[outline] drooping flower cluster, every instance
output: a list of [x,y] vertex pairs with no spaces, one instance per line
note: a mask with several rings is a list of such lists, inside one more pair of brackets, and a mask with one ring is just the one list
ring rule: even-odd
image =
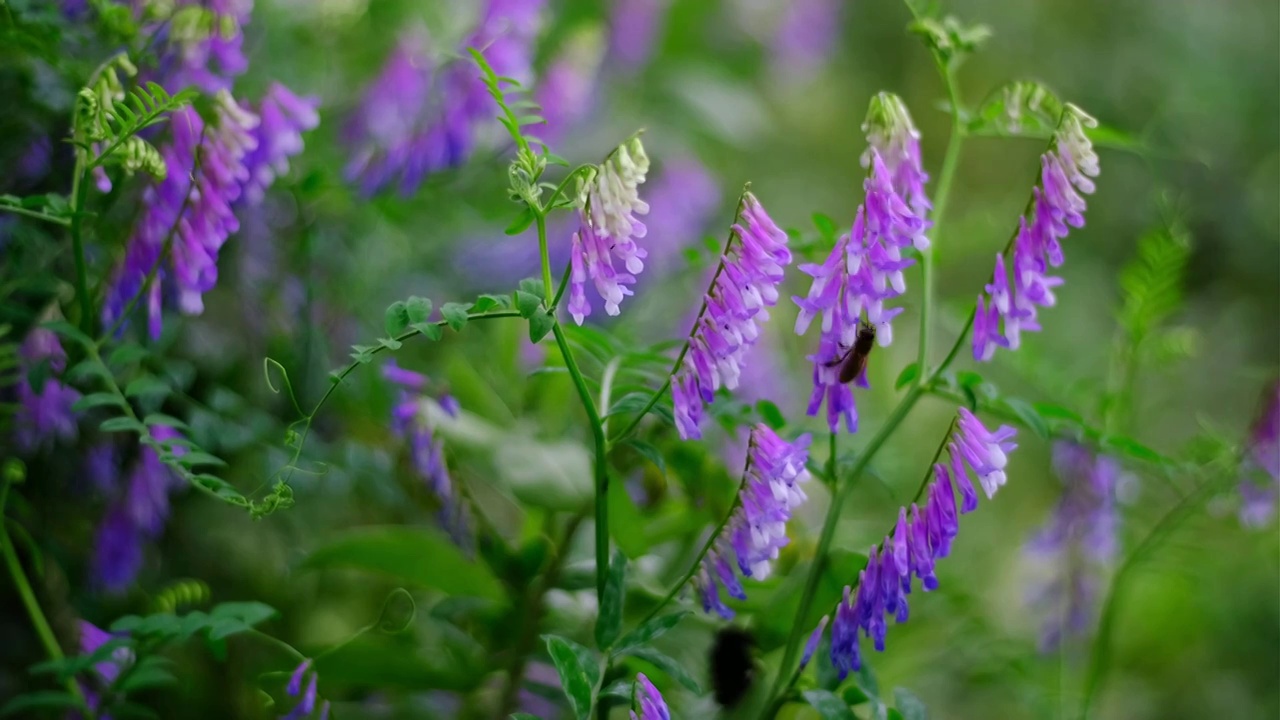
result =
[[[160,459],[155,450],[142,445],[137,459],[125,482],[103,518],[96,537],[92,567],[95,584],[106,592],[123,592],[134,580],[142,566],[144,544],[162,533],[170,511],[169,494],[182,486],[180,479]],[[166,426],[151,426],[152,435],[159,443],[166,444],[183,439],[178,431]],[[176,456],[185,453],[185,447],[172,444],[171,449]]]
[[1098,158],[1084,130],[1097,126],[1096,120],[1074,105],[1066,104],[1051,149],[1042,156],[1040,182],[1033,190],[1030,219],[1022,216],[1013,244],[1012,288],[1003,254],[997,255],[992,283],[986,286],[986,294],[978,298],[973,325],[973,356],[978,361],[990,361],[998,347],[1018,349],[1022,331],[1039,331],[1038,308],[1053,306],[1057,301],[1052,289],[1062,284],[1062,278],[1048,275],[1048,268],[1061,266],[1064,258],[1060,241],[1067,236],[1071,227],[1083,227],[1086,204],[1082,194],[1091,194],[1095,189],[1093,178],[1099,174]]
[[[401,388],[400,396],[393,410],[391,427],[394,434],[408,443],[411,462],[416,472],[440,503],[439,519],[442,526],[460,546],[469,546],[466,505],[457,495],[449,474],[443,451],[443,441],[436,436],[424,412],[422,403],[428,382],[427,376],[403,369],[392,362],[383,367],[383,375]],[[439,396],[436,401],[443,411],[456,418],[460,408],[455,398],[446,393]]]
[[271,83],[258,108],[259,123],[255,133],[256,147],[243,158],[249,176],[242,189],[242,201],[250,205],[258,205],[275,179],[289,172],[289,160],[304,149],[302,133],[315,129],[319,125],[318,100],[311,98],[300,98],[280,83]]
[[[639,137],[633,137],[614,151],[598,168],[593,177],[580,191],[579,227],[572,237],[571,252],[571,268],[568,309],[579,326],[592,311],[584,291],[589,278],[604,301],[606,313],[612,316],[619,315],[622,298],[633,293],[628,286],[635,283],[635,276],[643,270],[646,253],[635,241],[646,236],[647,227],[634,216],[647,214],[650,206],[639,197],[638,187],[644,182],[650,163]],[[615,260],[622,264],[626,272],[619,272],[614,266]]]
[[37,327],[32,329],[19,348],[19,372],[16,387],[18,405],[14,419],[15,434],[14,439],[18,450],[31,452],[53,441],[74,439],[76,435],[76,419],[72,407],[80,397],[80,393],[53,376],[65,371],[67,356],[55,332],[45,328]]
[[688,347],[671,381],[677,429],[683,439],[699,439],[704,405],[712,402],[716,391],[722,387],[731,390],[737,387],[747,351],[759,336],[761,324],[769,318],[767,308],[777,303],[778,286],[791,259],[786,234],[776,226],[757,199],[745,192],[740,203],[739,222],[732,227],[730,239],[688,341]]
[[532,79],[532,46],[539,30],[543,0],[488,0],[479,25],[457,50],[461,59],[439,66],[426,51],[426,40],[418,30],[406,33],[379,76],[370,85],[345,134],[353,153],[345,171],[349,181],[357,183],[368,196],[398,180],[402,194],[410,195],[427,175],[463,163],[473,151],[477,129],[494,118],[495,110],[481,74],[468,55],[467,49],[480,50],[497,75],[514,78],[526,86]]
[[[287,714],[282,716],[282,720],[298,720],[312,716],[317,711],[318,673],[312,670],[313,659],[308,658],[298,665],[291,675],[286,687],[287,694],[292,697],[300,697],[298,704]],[[326,699],[319,707],[318,713],[314,716],[319,720],[327,720],[330,710],[330,702]],[[307,683],[304,691],[303,684],[305,679]]]
[[801,486],[810,479],[806,466],[811,438],[806,434],[789,444],[765,424],[757,424],[751,434],[744,480],[733,512],[714,545],[707,553],[694,580],[704,611],[717,613],[725,619],[733,618],[734,613],[720,598],[721,585],[730,596],[741,600],[746,597],[739,575],[760,580],[767,578],[781,548],[788,544],[786,525],[793,511],[807,498]]
[[[875,327],[877,342],[884,347],[892,343],[892,320],[903,310],[886,304],[906,291],[903,270],[915,262],[902,256],[907,247],[926,250],[928,222],[922,214],[930,205],[922,187],[927,177],[921,168],[918,135],[899,99],[883,93],[874,100],[865,125],[870,145],[862,160],[871,170],[864,184],[866,197],[855,218],[851,232],[841,236],[824,264],[801,264],[800,270],[814,278],[807,298],[793,297],[800,309],[795,327],[797,334],[804,334],[816,316],[822,317],[818,351],[808,358],[813,362],[813,388],[807,412],[816,416],[825,402],[830,430],[835,433],[842,419],[848,432],[857,432],[857,413],[851,388],[839,381],[839,361],[855,341],[861,317]],[[865,378],[857,380],[865,388]]]
[[172,119],[173,141],[162,150],[169,171],[165,179],[145,190],[143,196],[144,214],[135,228],[123,262],[111,286],[103,312],[105,325],[111,326],[121,315],[135,296],[142,292],[153,267],[166,258],[169,266],[155,276],[145,289],[149,334],[154,340],[161,333],[161,294],[168,292],[183,313],[193,315],[203,312],[202,296],[217,284],[217,255],[229,236],[240,227],[233,208],[250,173],[245,165],[246,155],[258,146],[253,131],[260,125],[258,116],[238,105],[225,90],[216,96],[216,120],[207,126],[195,110],[189,108],[175,113]]
[[[1247,527],[1259,528],[1268,525],[1275,513],[1277,501],[1280,496],[1280,380],[1271,384],[1263,397],[1261,410],[1251,427],[1248,443],[1248,453],[1243,464],[1244,476],[1238,486],[1242,502],[1239,513],[1241,523]],[[1251,476],[1265,474],[1266,478],[1260,483]]]
[[[1016,431],[1006,425],[991,433],[969,410],[961,408],[953,437],[948,446],[950,465],[936,464],[923,509],[913,503],[909,510],[901,507],[895,528],[882,544],[871,548],[866,567],[859,574],[856,596],[847,586],[832,625],[831,661],[842,677],[861,668],[860,634],[872,639],[877,651],[883,651],[886,631],[885,615],[893,615],[899,624],[908,620],[907,595],[912,591],[913,577],[918,579],[926,592],[939,586],[934,571],[935,561],[948,555],[958,531],[958,514],[968,513],[977,508],[977,495],[969,473],[975,473],[988,499],[1005,483],[1006,454],[1017,447],[1011,440]],[[960,491],[961,503],[957,508],[955,489]]]
[[[133,663],[135,656],[128,647],[118,647],[109,658],[93,665],[89,671],[77,678],[76,682],[85,698],[85,702],[90,710],[99,711],[102,699],[99,693],[101,687],[110,686],[119,676],[122,670]],[[79,649],[81,655],[91,655],[108,642],[121,636],[107,632],[82,619],[79,623]]]
[[253,8],[253,0],[177,0],[171,3],[171,15],[148,31],[155,36],[160,52],[160,84],[173,93],[189,86],[210,94],[231,90],[234,78],[247,70],[248,63],[243,51],[243,25],[248,22]]
[[670,710],[661,694],[648,678],[642,673],[638,673],[636,678],[635,695],[633,704],[639,708],[639,714],[633,709],[630,713],[631,720],[671,720]]
[[1028,543],[1027,552],[1051,564],[1054,577],[1034,592],[1032,603],[1044,609],[1045,617],[1041,637],[1041,650],[1053,651],[1066,636],[1083,634],[1090,627],[1098,588],[1098,575],[1115,559],[1118,516],[1115,505],[1116,488],[1121,475],[1120,465],[1112,458],[1094,455],[1088,448],[1069,442],[1060,442],[1054,446],[1053,458],[1055,471],[1066,487],[1048,524]]

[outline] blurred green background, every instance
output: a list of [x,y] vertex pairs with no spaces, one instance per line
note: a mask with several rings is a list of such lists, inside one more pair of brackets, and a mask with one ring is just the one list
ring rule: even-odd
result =
[[[1280,6],[1273,2],[975,0],[945,3],[944,12],[988,25],[995,35],[959,72],[962,100],[972,107],[1007,79],[1038,79],[1109,125],[1143,137],[1156,152],[1146,158],[1105,148],[1086,226],[1066,239],[1065,285],[1019,353],[1001,353],[982,373],[1008,394],[1065,405],[1095,419],[1121,297],[1116,276],[1142,235],[1176,210],[1194,243],[1183,306],[1172,321],[1199,334],[1195,357],[1139,375],[1125,433],[1171,456],[1206,426],[1243,439],[1280,350]],[[201,443],[230,462],[227,479],[248,490],[288,461],[280,439],[293,411],[261,378],[264,355],[284,364],[302,398],[317,398],[352,344],[377,337],[386,304],[414,293],[440,302],[510,289],[516,279],[537,274],[534,237],[501,234],[515,207],[504,198],[505,160],[489,149],[458,170],[433,175],[413,197],[360,197],[343,182],[343,124],[404,28],[422,24],[439,38],[456,32],[477,9],[465,3],[384,0],[258,0],[245,38],[251,65],[236,91],[255,98],[271,79],[321,99],[321,125],[262,213],[226,246],[222,285],[206,299],[207,312],[166,334],[171,372],[189,376],[187,413]],[[624,305],[619,334],[635,343],[682,337],[704,286],[707,266],[680,253],[723,235],[745,181],[781,226],[810,232],[814,211],[847,225],[861,199],[862,121],[870,96],[886,89],[904,97],[922,133],[927,170],[936,175],[949,129],[940,79],[901,2],[839,2],[831,45],[809,68],[788,67],[772,41],[783,0],[670,0],[648,61],[630,70],[607,48],[593,84],[591,109],[553,149],[576,163],[595,160],[640,126],[658,179],[670,165],[701,163],[719,190],[683,237],[663,238],[669,257]],[[294,477],[297,506],[259,522],[189,493],[180,498],[160,546],[150,551],[139,589],[119,598],[98,597],[84,587],[84,548],[93,531],[93,505],[32,490],[34,512],[49,526],[67,608],[99,623],[144,608],[147,594],[182,576],[207,581],[216,600],[260,599],[283,612],[269,630],[307,651],[337,643],[373,618],[392,583],[358,573],[297,571],[305,555],[345,528],[378,524],[430,524],[431,512],[387,428],[393,390],[366,367],[323,409],[303,459],[328,472]],[[1275,525],[1254,532],[1238,527],[1230,485],[1137,571],[1117,615],[1111,674],[1098,718],[1274,718],[1280,715],[1280,548]],[[913,599],[911,622],[890,628],[886,654],[867,653],[883,687],[909,686],[939,718],[1068,717],[1076,713],[1088,639],[1046,656],[1036,652],[1039,618],[1026,602],[1035,567],[1022,545],[1045,521],[1062,487],[1049,468],[1050,443],[1024,431],[1002,494],[963,520],[954,555],[939,565],[940,591]],[[590,440],[562,376],[528,373],[538,361],[518,326],[493,325],[400,351],[397,362],[446,381],[468,414],[447,432],[453,479],[478,494],[494,492],[514,539],[538,534],[541,514],[506,499],[520,480],[495,449],[518,438],[561,443],[550,462],[563,470],[566,503],[584,483]],[[1042,141],[975,137],[966,142],[945,225],[937,243],[935,353],[949,346],[1024,206]],[[455,686],[489,653],[452,623],[438,596],[416,592],[419,614],[411,637],[371,645],[320,671],[344,717],[436,717],[448,703],[423,689]],[[671,470],[665,479],[636,461],[632,481],[665,501],[635,511],[652,536],[656,557],[638,561],[640,583],[661,593],[716,504],[684,513],[685,497],[724,491],[734,470],[711,470],[728,441],[712,433],[705,453],[663,436]],[[839,527],[838,545],[859,551],[876,541],[918,482],[955,407],[926,399],[884,450]],[[263,651],[234,645],[225,664],[196,647],[180,657],[183,685],[154,696],[165,717],[256,717],[257,695],[244,674]],[[767,329],[772,368],[743,392],[773,400],[790,420],[820,430],[805,416],[812,339],[793,335],[794,305],[782,302]],[[915,356],[919,272],[912,271],[895,343],[872,358],[869,390],[857,392],[863,431],[845,445],[858,448],[897,400],[892,381]],[[583,32],[608,45],[609,3],[552,0],[537,54],[540,69]],[[1173,504],[1172,489],[1137,468],[1122,504],[1121,555],[1132,548]],[[814,486],[776,580],[748,592],[762,604],[802,576],[828,497]],[[15,599],[5,594],[3,696],[28,682],[17,668],[37,656]],[[579,633],[595,614],[590,589],[553,592],[545,629]],[[700,678],[712,623],[701,622],[663,643]],[[661,682],[678,717],[705,715],[711,706]],[[53,477],[75,474],[67,458],[40,457],[31,466]],[[587,533],[581,533],[567,575],[590,561]],[[785,295],[805,293],[805,279],[792,271]],[[569,232],[552,224],[563,258]]]

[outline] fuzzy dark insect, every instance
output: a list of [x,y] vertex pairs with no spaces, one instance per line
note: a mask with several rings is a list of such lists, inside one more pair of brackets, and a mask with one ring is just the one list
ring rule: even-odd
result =
[[724,708],[731,708],[741,702],[751,688],[756,676],[756,669],[753,654],[755,640],[751,633],[743,629],[731,626],[723,628],[716,635],[709,657],[710,675],[715,701]]
[[858,332],[853,347],[849,349],[841,356],[827,364],[827,366],[840,365],[838,379],[842,384],[854,381],[862,374],[865,369],[869,355],[874,346],[876,334],[875,326],[863,321],[859,325]]

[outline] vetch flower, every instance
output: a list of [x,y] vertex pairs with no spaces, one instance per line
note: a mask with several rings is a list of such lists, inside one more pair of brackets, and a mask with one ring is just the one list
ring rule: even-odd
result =
[[824,615],[807,640],[799,665],[799,670],[803,670],[807,665],[815,653],[821,641],[824,632],[830,618],[830,615]]
[[81,394],[54,377],[65,370],[66,354],[56,334],[47,328],[37,327],[31,330],[18,349],[19,369],[17,385],[17,408],[14,419],[14,440],[18,448],[25,452],[31,452],[51,442],[74,439],[76,435],[76,417],[72,409]]
[[617,0],[613,4],[613,13],[610,19],[610,53],[615,62],[626,72],[635,72],[647,63],[650,58],[666,17],[666,13],[671,0]]
[[159,83],[174,92],[187,87],[194,87],[208,94],[230,90],[235,77],[243,73],[249,66],[243,52],[243,25],[248,22],[253,8],[253,0],[175,0],[171,17],[148,31],[160,40]]
[[[1091,194],[1095,189],[1093,178],[1099,174],[1098,159],[1085,130],[1097,126],[1097,121],[1075,105],[1066,104],[1050,148],[1041,158],[1041,172],[1038,186],[1033,188],[1030,217],[1020,217],[1012,248],[1012,292],[1002,253],[997,258],[992,283],[986,286],[986,296],[979,299],[974,321],[973,354],[977,361],[991,360],[997,346],[1015,350],[1019,347],[1022,331],[1039,331],[1038,308],[1056,305],[1053,288],[1062,284],[1063,279],[1048,274],[1049,267],[1059,267],[1064,259],[1060,241],[1068,235],[1070,229],[1083,227],[1086,204],[1082,194]],[[1002,329],[997,328],[997,319],[1001,321]]]
[[1060,442],[1054,445],[1053,457],[1055,472],[1064,484],[1063,493],[1048,523],[1027,543],[1026,552],[1041,559],[1052,568],[1055,577],[1033,591],[1032,603],[1040,608],[1045,616],[1041,636],[1041,650],[1047,652],[1056,649],[1065,637],[1085,633],[1092,623],[1099,577],[1115,558],[1118,515],[1115,504],[1116,488],[1121,475],[1120,467],[1114,459],[1095,454],[1086,447],[1070,442]]
[[677,429],[683,439],[699,438],[704,405],[712,402],[716,391],[722,387],[732,390],[737,387],[747,351],[760,334],[760,325],[769,318],[767,308],[777,303],[778,286],[791,259],[786,236],[773,222],[757,199],[749,192],[743,195],[739,208],[739,222],[732,226],[730,239],[689,337],[687,349],[672,379],[672,389]]
[[780,76],[790,81],[802,80],[812,75],[829,56],[839,35],[842,20],[841,15],[842,3],[837,0],[793,0],[785,5],[772,39],[770,55],[775,69]]
[[720,600],[719,591],[722,586],[731,597],[743,600],[746,596],[737,574],[763,581],[768,576],[781,548],[788,544],[786,525],[794,511],[806,498],[801,486],[810,479],[806,465],[811,437],[806,434],[789,444],[766,425],[758,424],[752,429],[743,483],[731,515],[713,546],[707,553],[694,580],[704,612],[714,611],[727,620],[735,613]]
[[317,112],[318,98],[299,98],[281,83],[271,83],[257,110],[260,121],[255,132],[256,148],[246,155],[244,162],[248,175],[242,191],[242,200],[252,206],[260,203],[266,191],[276,178],[288,172],[290,158],[303,150],[304,145],[302,133],[316,128],[320,120]]
[[[282,716],[282,720],[297,720],[311,716],[316,709],[317,695],[318,673],[312,670],[312,659],[307,658],[295,668],[286,687],[287,694],[292,697],[300,697],[298,704],[287,715]],[[324,701],[317,716],[320,720],[324,720],[328,717],[329,709],[329,701]],[[307,683],[304,691],[303,687],[304,679]]]
[[[435,435],[422,407],[428,381],[425,375],[400,368],[393,361],[383,367],[383,376],[402,388],[392,415],[392,432],[408,443],[411,462],[416,472],[425,482],[428,488],[441,504],[438,520],[458,545],[469,546],[468,523],[465,504],[457,495],[449,474],[444,455],[443,440]],[[435,400],[448,415],[456,417],[459,411],[458,402],[446,392]]]
[[[1241,524],[1247,527],[1258,528],[1266,526],[1275,514],[1277,500],[1280,496],[1280,380],[1272,383],[1264,395],[1261,410],[1251,427],[1246,457],[1242,465],[1243,475],[1239,487],[1242,502],[1239,513]],[[1267,477],[1255,479],[1254,475]]]
[[103,314],[104,324],[110,326],[121,316],[133,297],[141,293],[152,268],[162,264],[145,291],[149,335],[156,340],[162,328],[161,312],[162,298],[167,292],[183,314],[196,315],[203,313],[202,296],[216,285],[218,252],[231,234],[240,229],[233,208],[250,176],[245,163],[246,155],[258,147],[254,132],[260,122],[258,116],[239,106],[229,93],[221,92],[215,98],[216,118],[207,126],[193,108],[177,111],[172,117],[173,141],[161,151],[170,170],[166,178],[143,191],[144,212],[129,242],[124,260],[109,287]]
[[[915,126],[905,103],[896,95],[880,91],[872,100],[862,128],[867,137],[868,147],[860,158],[864,168],[871,168],[875,155],[879,154],[888,173],[894,192],[907,203],[914,215],[923,220],[933,207],[924,188],[930,176],[924,171],[919,132]],[[928,248],[928,239],[920,234],[912,239],[918,250]]]
[[[927,489],[923,510],[915,502],[908,508],[900,508],[896,525],[880,544],[870,549],[866,566],[859,574],[856,594],[847,586],[832,623],[831,661],[842,677],[861,668],[860,637],[870,638],[877,651],[884,651],[887,630],[886,615],[892,615],[898,624],[907,621],[909,612],[907,596],[912,592],[913,578],[918,579],[926,592],[937,588],[938,582],[934,572],[935,561],[948,555],[959,528],[958,515],[976,508],[976,496],[968,479],[968,470],[991,479],[989,498],[1003,482],[1003,469],[1009,452],[1016,447],[1010,440],[1016,431],[1005,425],[993,432],[989,431],[968,411],[962,408],[949,447],[950,465],[936,464],[933,468],[934,479]],[[959,485],[964,502],[959,508],[956,503],[955,485]]]
[[639,714],[633,709],[630,714],[631,720],[671,720],[671,715],[668,707],[661,694],[647,677],[642,673],[637,673],[634,704],[639,706]]
[[[607,315],[619,315],[622,298],[633,293],[627,286],[635,283],[635,275],[643,271],[646,252],[634,240],[645,237],[647,227],[634,216],[646,214],[650,207],[639,197],[638,188],[644,181],[649,168],[649,161],[639,137],[634,137],[615,150],[598,168],[594,176],[580,191],[579,228],[572,237],[569,312],[580,326],[591,309],[584,290],[589,278],[604,301]],[[614,266],[615,260],[622,264],[626,272],[619,272]]]

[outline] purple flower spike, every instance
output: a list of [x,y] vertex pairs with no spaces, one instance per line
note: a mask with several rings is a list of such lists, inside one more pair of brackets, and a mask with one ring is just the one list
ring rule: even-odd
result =
[[[23,452],[30,452],[58,440],[73,440],[77,433],[76,417],[71,407],[80,399],[80,393],[52,376],[64,372],[66,364],[66,354],[54,332],[44,327],[33,328],[19,348],[19,373],[17,385],[18,407],[15,416],[15,443]],[[31,374],[39,368],[41,378],[34,382]]]
[[[310,716],[316,709],[318,690],[318,674],[312,670],[313,659],[307,658],[294,670],[286,687],[286,692],[293,697],[301,696],[297,705],[286,715],[282,716],[282,720],[297,720]],[[322,719],[327,717],[329,709],[329,703],[325,700],[319,714]],[[303,680],[309,676],[305,692],[302,687]]]
[[252,206],[260,203],[266,191],[276,178],[288,172],[290,158],[302,152],[304,145],[301,133],[317,128],[320,119],[316,111],[318,100],[313,98],[299,98],[283,85],[273,82],[262,101],[259,110],[260,123],[255,133],[257,147],[243,159],[249,175],[243,189],[243,200]]
[[[469,523],[465,501],[456,494],[445,459],[443,440],[436,436],[422,405],[429,380],[424,375],[404,369],[392,362],[383,367],[383,376],[401,388],[399,398],[392,411],[391,428],[395,435],[408,443],[410,459],[415,471],[441,504],[439,516],[440,523],[457,544],[463,547],[470,547]],[[435,401],[448,416],[457,417],[460,407],[456,399],[444,392]]]
[[800,671],[806,667],[816,651],[823,635],[830,618],[830,615],[824,615],[809,637],[804,649],[799,666]]
[[1086,633],[1093,624],[1095,589],[1116,555],[1118,515],[1115,504],[1115,494],[1121,475],[1118,463],[1112,458],[1096,455],[1087,448],[1070,442],[1059,442],[1054,447],[1053,456],[1055,472],[1064,483],[1063,493],[1047,524],[1027,543],[1026,552],[1051,570],[1051,576],[1032,591],[1033,604],[1044,616],[1040,649],[1046,652],[1053,651],[1065,637]]
[[[644,181],[649,168],[649,161],[639,137],[635,137],[617,148],[598,168],[594,178],[583,188],[579,216],[579,229],[572,237],[569,311],[580,326],[591,310],[585,294],[585,283],[589,278],[604,301],[606,313],[612,316],[619,315],[622,298],[633,293],[627,286],[635,283],[635,276],[643,270],[646,251],[638,246],[634,240],[646,237],[647,227],[634,216],[647,214],[649,205],[639,197],[638,188]],[[621,272],[613,266],[616,259],[626,271]]]
[[638,673],[636,679],[635,704],[639,706],[639,714],[631,710],[630,717],[634,720],[671,720],[671,715],[668,707],[661,694],[648,678],[642,673]]
[[1083,227],[1086,204],[1082,194],[1091,194],[1095,189],[1093,178],[1099,174],[1098,159],[1085,132],[1086,128],[1096,127],[1097,122],[1078,107],[1067,104],[1050,150],[1041,157],[1041,174],[1038,186],[1034,188],[1030,218],[1020,218],[1018,231],[1013,243],[1011,292],[1003,255],[997,257],[993,280],[986,288],[985,298],[979,298],[974,320],[973,353],[975,360],[988,361],[994,356],[996,347],[1019,348],[1021,331],[1039,331],[1038,309],[1057,304],[1053,289],[1063,283],[1061,278],[1048,275],[1048,267],[1059,267],[1065,259],[1060,242],[1072,228]]
[[[839,605],[832,628],[831,661],[842,676],[860,668],[859,636],[869,637],[877,651],[884,651],[886,635],[885,615],[892,615],[899,624],[909,619],[908,595],[912,591],[913,578],[918,579],[924,591],[936,590],[938,581],[934,571],[935,561],[948,555],[959,530],[958,514],[976,508],[976,494],[965,470],[970,455],[985,463],[984,468],[994,468],[998,452],[999,467],[1004,468],[1005,454],[1015,446],[1007,440],[1014,432],[1005,426],[993,433],[986,430],[976,418],[962,408],[957,426],[957,439],[947,446],[952,459],[950,465],[936,464],[933,469],[934,480],[927,489],[925,507],[900,508],[897,522],[890,536],[869,551],[867,565],[859,574],[857,591],[850,603],[851,589],[846,587],[844,601]],[[957,509],[953,476],[964,500]],[[974,472],[995,472],[974,467]]]
[[305,674],[309,669],[313,661],[309,658],[298,665],[291,675],[286,690],[289,695],[297,697],[301,692],[302,681]]
[[1239,515],[1241,525],[1252,528],[1260,528],[1268,525],[1275,514],[1277,500],[1280,496],[1280,379],[1271,384],[1263,396],[1261,409],[1251,427],[1239,490],[1242,500]]
[[[752,430],[744,479],[736,507],[712,549],[707,554],[694,580],[699,598],[706,612],[715,611],[727,620],[733,617],[733,611],[720,601],[719,590],[722,585],[733,598],[746,599],[734,568],[744,576],[759,580],[767,578],[781,548],[787,544],[786,525],[794,511],[807,498],[800,486],[809,480],[809,472],[805,469],[811,437],[805,434],[792,443],[785,442],[765,424],[758,424]],[[732,564],[728,561],[731,556],[737,561]]]
[[748,192],[743,196],[740,214],[741,223],[733,225],[733,236],[738,241],[729,243],[688,342],[688,348],[673,378],[672,391],[678,431],[683,439],[701,438],[700,425],[705,405],[713,401],[715,391],[722,387],[731,390],[737,389],[747,353],[761,332],[760,326],[769,316],[767,308],[776,304],[784,269],[792,260],[785,233],[778,229],[755,197]]

